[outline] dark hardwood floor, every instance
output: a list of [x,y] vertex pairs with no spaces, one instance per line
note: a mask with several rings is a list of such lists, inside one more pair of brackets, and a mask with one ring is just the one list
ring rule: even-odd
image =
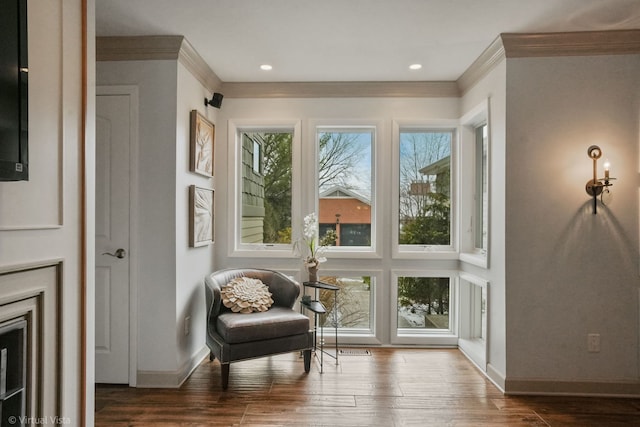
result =
[[95,423],[97,427],[153,426],[392,426],[640,426],[640,399],[559,397],[506,397],[457,350],[371,348],[371,355],[341,356],[339,366],[325,356],[324,374],[320,374],[317,364],[312,365],[310,374],[304,374],[302,358],[293,353],[232,364],[228,391],[222,391],[220,385],[220,364],[204,360],[180,389],[142,389],[108,385],[97,385]]

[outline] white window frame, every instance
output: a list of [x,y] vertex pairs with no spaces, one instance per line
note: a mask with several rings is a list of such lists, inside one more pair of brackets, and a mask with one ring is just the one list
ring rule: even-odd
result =
[[[390,341],[392,344],[407,345],[418,345],[431,346],[454,347],[458,346],[458,317],[459,309],[458,286],[458,271],[454,270],[391,270],[390,305],[388,308],[390,317]],[[399,277],[431,277],[438,278],[445,277],[449,278],[449,326],[448,330],[420,330],[398,329],[398,281]]]
[[377,173],[386,169],[380,164],[382,156],[380,155],[381,145],[380,141],[381,135],[385,134],[383,121],[370,119],[354,120],[328,120],[317,119],[309,121],[308,139],[313,142],[305,154],[305,170],[313,171],[313,175],[306,173],[314,182],[302,182],[305,189],[313,188],[313,197],[308,202],[309,212],[319,212],[318,160],[319,156],[319,146],[318,135],[319,131],[354,132],[372,130],[372,164],[371,201],[372,205],[371,214],[371,246],[359,246],[328,247],[325,253],[327,258],[372,259],[381,259],[383,249],[379,243],[383,241],[383,228],[379,221],[382,216],[381,199],[381,185],[384,181],[384,173]]
[[[477,276],[466,273],[461,273],[459,280],[460,309],[459,324],[459,341],[458,345],[461,351],[475,364],[484,372],[486,372],[487,366],[487,350],[489,339],[488,317],[489,309],[489,282]],[[475,288],[479,288],[481,296],[478,299],[478,292]],[[478,331],[483,328],[484,338]],[[478,316],[480,319],[480,326],[478,323]]]
[[[458,178],[459,122],[455,120],[423,121],[393,120],[392,146],[393,150],[392,157],[392,213],[391,217],[392,223],[392,259],[459,259],[458,245],[459,189]],[[451,194],[450,227],[450,245],[399,245],[400,214],[399,210],[400,202],[400,152],[400,132],[404,130],[414,130],[428,132],[452,132],[451,151],[451,185],[450,190]]]
[[[228,151],[229,175],[232,179],[228,194],[231,199],[228,205],[228,216],[232,221],[233,234],[229,240],[229,257],[241,257],[246,258],[251,257],[290,258],[294,257],[293,250],[293,244],[268,244],[264,243],[258,244],[242,243],[241,239],[242,191],[242,169],[238,163],[242,157],[242,142],[240,133],[247,131],[272,131],[293,132],[292,143],[292,232],[301,229],[301,220],[300,203],[295,202],[301,198],[301,120],[259,120],[243,119],[241,120],[228,120],[228,146],[233,148]],[[292,243],[297,237],[292,235]]]
[[[461,118],[460,123],[461,147],[461,201],[460,206],[462,223],[460,260],[486,269],[489,268],[490,251],[491,195],[491,132],[489,108],[489,101],[485,100],[472,109]],[[476,183],[479,173],[476,167],[476,129],[483,124],[487,124],[487,158],[486,162],[487,176],[486,208],[485,216],[487,240],[485,248],[476,248],[475,241],[475,231],[479,224],[479,220],[476,216]]]

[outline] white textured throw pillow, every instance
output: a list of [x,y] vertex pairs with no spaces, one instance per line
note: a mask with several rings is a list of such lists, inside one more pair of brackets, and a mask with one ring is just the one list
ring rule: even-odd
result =
[[222,301],[225,307],[230,308],[233,312],[242,313],[263,312],[268,310],[273,303],[272,295],[265,284],[261,280],[247,277],[241,277],[231,280],[228,284],[221,288]]

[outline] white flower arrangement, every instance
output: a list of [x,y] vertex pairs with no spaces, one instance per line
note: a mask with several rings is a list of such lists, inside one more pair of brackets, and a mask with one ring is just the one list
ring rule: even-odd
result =
[[317,268],[322,263],[327,261],[326,257],[322,256],[328,246],[335,242],[336,238],[336,232],[330,229],[325,235],[320,242],[317,242],[316,231],[318,227],[318,219],[315,212],[309,214],[304,217],[303,230],[303,236],[301,240],[295,242],[294,249],[302,258],[304,263],[307,268]]

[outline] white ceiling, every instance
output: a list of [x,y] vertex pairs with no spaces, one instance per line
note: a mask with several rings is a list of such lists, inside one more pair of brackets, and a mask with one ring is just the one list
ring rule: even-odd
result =
[[[382,81],[455,81],[500,33],[640,29],[640,0],[180,0],[96,0],[96,32],[98,36],[131,35],[183,35],[224,82]],[[259,66],[266,63],[274,66],[270,72],[261,71]],[[411,72],[408,66],[420,62],[424,68]]]

